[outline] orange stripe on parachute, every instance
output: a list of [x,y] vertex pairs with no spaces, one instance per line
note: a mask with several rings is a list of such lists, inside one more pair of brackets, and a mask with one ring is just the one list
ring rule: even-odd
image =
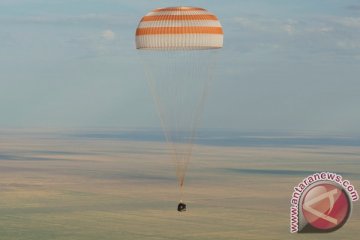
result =
[[202,8],[190,7],[174,7],[170,8],[165,8],[157,9],[151,12],[157,12],[174,11],[206,11],[206,10]]
[[136,34],[136,36],[147,35],[156,35],[177,34],[223,34],[223,29],[220,27],[154,27],[152,28],[143,28],[137,29]]
[[141,22],[146,21],[183,21],[190,20],[188,21],[195,20],[218,20],[218,18],[216,16],[212,15],[208,14],[210,15],[166,15],[150,16],[146,16],[142,18]]

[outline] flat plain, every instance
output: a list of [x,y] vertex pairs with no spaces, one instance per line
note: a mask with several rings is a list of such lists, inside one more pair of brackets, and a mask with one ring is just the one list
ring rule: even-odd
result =
[[345,239],[350,240],[357,239],[360,232],[360,205],[355,201],[350,221],[341,229],[333,233],[322,235],[289,234],[289,203],[293,188],[305,177],[317,171],[327,171],[340,173],[347,178],[360,190],[360,150],[359,146],[329,145],[255,146],[235,146],[195,145],[193,158],[187,174],[185,200],[188,206],[188,212],[180,214],[175,210],[179,199],[173,166],[166,144],[160,141],[147,141],[123,139],[87,137],[72,137],[61,132],[48,131],[2,130],[0,137],[0,240],[98,240],[175,239],[213,240],[230,239]]

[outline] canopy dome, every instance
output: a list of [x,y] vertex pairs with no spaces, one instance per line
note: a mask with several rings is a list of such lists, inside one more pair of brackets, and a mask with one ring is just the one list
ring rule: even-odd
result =
[[153,10],[142,18],[136,31],[136,49],[149,49],[170,50],[185,49],[189,50],[223,48],[223,29],[217,17],[213,14],[202,8],[194,7],[170,7],[166,8],[161,8]]

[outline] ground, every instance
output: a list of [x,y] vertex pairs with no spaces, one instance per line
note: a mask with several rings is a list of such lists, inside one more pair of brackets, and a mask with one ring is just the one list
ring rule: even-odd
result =
[[164,143],[153,141],[131,141],[118,139],[80,138],[64,136],[57,134],[39,133],[19,131],[2,131],[0,139],[0,240],[65,240],[119,239],[123,240],[188,239],[200,240],[211,239],[296,239],[358,239],[360,223],[360,207],[357,201],[354,205],[351,219],[342,229],[330,234],[309,236],[289,233],[289,203],[293,188],[305,177],[316,171],[327,171],[338,172],[349,178],[360,191],[360,151],[359,147],[341,146],[308,146],[266,147],[216,146],[196,145],[193,158],[187,176],[185,198],[188,208],[187,213],[178,213],[176,209],[179,199],[173,167]]

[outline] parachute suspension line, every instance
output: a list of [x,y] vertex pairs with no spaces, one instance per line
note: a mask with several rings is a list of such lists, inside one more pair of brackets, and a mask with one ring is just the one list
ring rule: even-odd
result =
[[[183,79],[180,79],[180,81],[179,85],[173,86],[173,92],[175,101],[174,102],[174,112],[173,121],[175,125],[173,129],[173,134],[172,132],[173,140],[175,143],[176,159],[178,168],[177,169],[179,177],[178,179],[178,183],[181,187],[181,179],[182,175],[183,167],[181,160],[183,154],[181,150],[178,146],[178,145],[180,141],[180,145],[182,141],[181,137],[182,125],[181,115],[183,104],[181,103],[182,89],[181,83]],[[183,56],[182,51],[176,52],[174,52],[170,51],[169,54],[174,58],[173,61],[174,61],[172,74],[171,74],[174,79],[175,79],[180,75],[181,77],[181,72],[184,71],[183,67],[185,67],[181,65],[182,60],[181,59]]]
[[[184,93],[180,94],[181,100],[179,101],[181,112],[184,114],[180,114],[179,118],[180,124],[182,128],[179,133],[182,134],[182,138],[181,144],[183,149],[180,161],[181,161],[181,172],[179,184],[180,196],[180,202],[184,197],[184,184],[186,164],[186,153],[189,148],[189,140],[185,138],[188,137],[187,132],[192,129],[187,129],[188,126],[185,126],[185,124],[190,124],[186,121],[185,110],[186,100],[189,99],[187,88],[188,89],[192,88],[189,85],[189,80],[194,80],[196,65],[198,64],[193,63],[191,64],[192,52],[188,52],[184,51],[181,57],[185,58],[184,61],[186,66],[191,66],[190,68],[185,74],[184,77],[181,91]],[[192,119],[192,114],[190,114],[190,119]]]
[[[171,132],[171,128],[172,130],[173,142],[175,145],[177,140],[178,142],[179,136],[179,120],[178,112],[180,111],[173,110],[173,119],[175,126],[175,128],[173,128],[169,127]],[[176,79],[177,75],[179,71],[179,67],[181,70],[181,66],[179,66],[177,55],[177,52],[174,52],[170,51],[168,53],[172,59],[170,60],[175,64],[172,64],[172,69],[171,74],[170,74],[172,78]],[[178,148],[174,145],[173,147],[176,155],[175,156],[177,168],[178,182],[178,184],[181,180],[181,176],[182,166],[180,163],[179,158],[181,157],[181,153],[180,153]],[[179,86],[173,86],[168,90],[172,90],[175,99],[174,104],[175,102],[176,106],[172,106],[176,109],[180,108],[179,107],[178,104],[180,95],[178,90],[177,87]],[[173,81],[173,79],[168,79],[168,81]],[[167,85],[168,86],[171,84]]]
[[[197,124],[193,124],[197,121],[194,117],[195,114],[201,110],[197,106],[200,100],[202,102],[201,98],[195,100],[197,101],[192,103],[195,105],[193,110],[190,115],[192,120],[190,123],[189,130],[190,135],[189,135],[187,141],[186,139],[187,144],[185,152],[185,154],[183,157],[183,167],[181,183],[182,187],[182,192],[181,190],[182,195],[181,198],[184,198],[184,184],[185,178],[193,149],[193,143],[195,135],[195,130],[196,132],[195,125]],[[203,72],[200,68],[203,67],[201,60],[201,58],[197,59],[199,53],[197,52],[193,52],[193,51],[189,53],[196,56],[191,56],[188,60],[189,65],[193,64],[193,65],[190,72],[189,70],[189,78],[193,78],[194,81],[200,81],[201,88],[197,90],[199,90],[199,94],[201,95],[204,90],[205,84],[200,80],[204,80],[202,76],[196,75]],[[191,85],[186,87],[191,88]],[[192,60],[195,59],[195,61]]]
[[[180,188],[180,199],[183,199],[184,195],[184,184],[187,171],[190,162],[192,157],[193,150],[193,146],[196,134],[196,130],[201,121],[201,118],[204,110],[204,106],[209,90],[209,86],[213,80],[214,74],[214,70],[216,66],[218,61],[217,56],[218,58],[217,51],[209,52],[205,50],[203,51],[192,51],[188,54],[190,55],[188,59],[186,59],[187,63],[187,66],[191,65],[190,71],[188,71],[188,76],[184,77],[200,82],[200,89],[199,93],[200,97],[193,102],[194,107],[190,114],[192,121],[187,123],[190,126],[187,126],[190,134],[187,139],[183,139],[184,148],[181,160],[181,165],[180,180],[179,184]],[[185,86],[185,89],[191,89],[191,82],[188,82],[188,85]],[[206,59],[210,60],[207,64],[203,64],[202,60]],[[184,95],[183,93],[183,100],[187,98],[187,92],[186,90]],[[194,60],[194,56],[190,56],[195,54],[195,62]],[[196,73],[200,73],[200,75],[196,75]]]
[[[184,156],[186,152],[186,138],[185,140],[187,130],[186,121],[185,115],[187,115],[185,110],[185,99],[187,99],[187,92],[186,90],[188,87],[186,83],[192,78],[188,75],[192,72],[193,65],[190,70],[187,68],[188,64],[188,53],[185,51],[179,51],[179,58],[182,58],[181,62],[186,64],[184,66],[180,66],[179,65],[180,69],[176,69],[175,69],[174,73],[181,76],[179,83],[175,91],[176,95],[176,101],[175,99],[176,106],[176,110],[177,108],[175,119],[174,118],[175,124],[175,135],[174,139],[177,143],[177,150],[179,153],[177,156],[177,161],[180,167],[179,171],[180,175],[179,182],[180,198],[182,198],[183,192],[185,162]],[[180,68],[186,67],[186,69],[182,69]],[[174,65],[177,66],[177,64]]]
[[[192,78],[193,74],[191,70],[193,70],[194,66],[190,66],[190,72],[188,68],[189,64],[189,57],[190,59],[189,52],[181,50],[174,53],[175,59],[176,57],[173,72],[174,78],[181,76],[180,80],[178,84],[174,89],[175,104],[174,108],[178,110],[174,112],[174,123],[175,123],[173,136],[176,143],[176,157],[178,168],[179,179],[178,180],[180,199],[182,199],[184,194],[184,178],[185,162],[184,156],[186,153],[186,140],[187,124],[186,118],[188,117],[186,113],[186,105],[187,93],[186,89],[190,87],[186,84],[189,80],[193,80]],[[185,65],[182,64],[185,63]]]
[[[204,69],[210,69],[207,71],[205,71],[205,76],[201,76],[203,80],[204,78],[203,87],[200,94],[201,96],[199,100],[195,103],[193,103],[197,106],[195,107],[191,117],[194,120],[191,122],[190,131],[190,135],[187,141],[187,150],[185,151],[186,155],[183,158],[183,166],[184,168],[182,172],[181,181],[181,185],[183,188],[184,184],[185,178],[190,161],[192,156],[193,148],[193,144],[195,139],[197,126],[199,125],[204,108],[204,104],[208,93],[209,83],[211,79],[210,74],[212,72],[211,69],[213,69],[213,64],[208,65],[210,66],[205,66],[205,68],[200,70],[199,69],[200,67],[204,67],[204,66],[200,64],[194,68],[193,69],[194,73],[191,74],[195,74],[195,70],[201,73],[204,73]],[[196,82],[198,79],[193,78]],[[196,61],[197,64],[201,61]]]
[[[136,48],[147,50],[149,58],[143,62],[148,79],[148,84],[154,99],[166,141],[170,147],[171,157],[175,167],[181,203],[184,195],[185,176],[193,153],[193,147],[196,129],[199,124],[204,108],[204,103],[207,96],[214,66],[217,61],[210,57],[215,49],[222,48],[224,35],[221,25],[217,17],[205,9],[196,7],[180,7],[183,1],[177,0],[178,7],[159,8],[152,11],[140,20],[136,33]],[[185,204],[179,204],[178,211],[186,210]],[[212,59],[216,62],[208,62]]]
[[[177,154],[175,146],[173,146],[175,143],[172,142],[168,131],[166,130],[168,125],[166,122],[166,118],[163,116],[166,116],[166,109],[163,105],[157,90],[158,84],[156,84],[156,78],[157,77],[152,74],[151,73],[150,66],[146,63],[147,61],[146,56],[147,52],[143,54],[145,55],[141,57],[140,57],[143,64],[145,70],[146,78],[152,96],[153,96],[156,107],[160,121],[161,126],[163,130],[165,139],[168,145],[172,145],[169,149],[175,153],[171,154],[170,154],[176,171],[176,175],[179,182],[180,177],[178,169],[179,167],[177,162],[175,158]],[[137,55],[140,56],[140,54]]]
[[[198,111],[198,107],[195,107],[190,113],[190,118],[193,121],[187,122],[191,126],[187,126],[187,128],[189,135],[187,135],[187,139],[184,139],[184,153],[182,157],[182,167],[183,167],[182,171],[181,180],[180,184],[183,190],[185,178],[186,173],[187,165],[189,162],[191,154],[189,154],[192,150],[192,144],[194,136],[193,131],[194,133],[194,120],[196,121],[194,118],[194,114]],[[201,66],[199,59],[194,58],[194,56],[198,56],[196,52],[191,51],[187,54],[191,55],[186,59],[187,63],[186,64],[191,66],[190,70],[187,72],[187,76],[184,76],[188,79],[193,79],[193,81],[200,81],[200,80],[196,74],[199,69]],[[184,98],[188,98],[188,91],[185,91]],[[191,87],[188,81],[188,85],[184,88],[186,89],[190,89]],[[193,104],[196,106],[199,101],[197,98]],[[202,87],[201,89],[197,90],[203,91]],[[195,61],[191,60],[195,59]],[[184,117],[186,116],[181,116]]]
[[204,104],[208,93],[210,83],[213,77],[212,74],[217,61],[217,50],[195,50],[187,51],[179,50],[173,51],[169,50],[159,51],[147,51],[145,50],[141,56],[147,78],[147,82],[153,97],[165,138],[168,144],[175,170],[178,184],[179,197],[183,200],[185,188],[184,187],[186,174],[191,160],[196,132],[196,129],[200,122],[204,108]]

